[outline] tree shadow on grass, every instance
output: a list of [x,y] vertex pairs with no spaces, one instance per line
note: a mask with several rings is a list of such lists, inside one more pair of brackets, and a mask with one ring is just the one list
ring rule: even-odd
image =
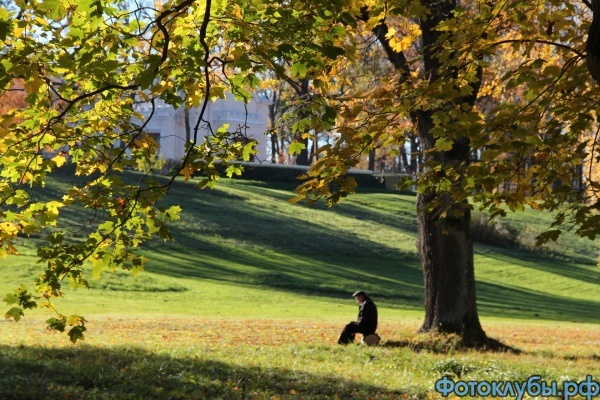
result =
[[590,265],[589,258],[570,256],[564,256],[566,260],[562,260],[548,256],[541,256],[539,252],[522,249],[506,249],[495,247],[488,247],[481,246],[482,252],[487,257],[495,259],[507,264],[514,263],[516,259],[521,266],[531,269],[532,272],[539,271],[548,273],[588,283],[600,284],[600,270],[594,265]]
[[564,321],[597,323],[600,309],[600,302],[573,298],[522,288],[515,286],[497,284],[489,282],[477,282],[478,307],[480,315],[498,316],[530,320],[545,320]]
[[210,399],[219,398],[224,399],[317,398],[388,399],[401,397],[401,392],[330,376],[313,375],[302,371],[293,371],[280,368],[249,367],[244,365],[227,363],[199,357],[195,354],[188,357],[175,357],[163,354],[158,354],[139,348],[115,348],[107,349],[84,346],[80,347],[53,349],[38,347],[20,347],[0,346],[0,399],[8,400],[81,398],[86,399]]
[[413,340],[398,340],[382,342],[381,346],[388,348],[406,348],[418,353],[419,352],[425,351],[437,354],[445,354],[452,353],[457,351],[466,350],[470,351],[475,349],[479,352],[506,353],[516,354],[517,355],[522,353],[522,350],[503,343],[496,339],[488,337],[486,343],[475,348],[464,346],[457,335],[438,335],[426,334],[421,337],[416,338]]
[[[154,253],[152,261],[161,261],[148,266],[148,270],[164,275],[225,281],[236,284],[262,287],[275,290],[334,298],[344,298],[359,288],[370,293],[383,304],[421,307],[423,302],[423,276],[417,254],[376,235],[359,236],[354,233],[352,220],[366,220],[394,228],[391,232],[402,232],[395,240],[414,240],[414,214],[389,221],[391,203],[374,198],[358,198],[333,210],[319,210],[319,218],[312,219],[310,214],[283,212],[280,204],[288,194],[276,188],[249,186],[204,192],[192,199],[185,198],[188,209],[183,212],[181,222],[171,228],[178,241],[174,243],[159,244],[171,262]],[[526,319],[597,321],[598,302],[562,296],[560,291],[544,293],[487,281],[477,281],[478,301],[481,314]],[[488,255],[490,248],[478,246],[476,250],[507,264],[516,263],[534,272],[538,270],[584,282],[595,282],[600,275],[590,268],[544,258],[537,254],[523,250],[496,249]],[[248,192],[264,196],[261,201],[246,201],[242,195]],[[324,224],[318,221],[337,221],[333,214],[345,216],[344,225]],[[412,203],[412,198],[398,197],[397,201]],[[407,212],[410,207],[406,204],[398,210]]]

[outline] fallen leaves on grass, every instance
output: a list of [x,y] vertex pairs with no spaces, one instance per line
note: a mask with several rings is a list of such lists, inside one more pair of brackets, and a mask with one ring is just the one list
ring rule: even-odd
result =
[[[20,355],[21,348],[29,351],[34,363],[46,364],[79,358],[85,374],[72,370],[77,382],[101,385],[95,370],[111,371],[110,384],[138,378],[140,391],[149,383],[149,398],[161,398],[184,387],[192,392],[199,386],[207,393],[227,393],[236,398],[305,398],[310,395],[342,392],[351,397],[375,399],[440,397],[432,389],[436,379],[445,374],[471,379],[525,379],[533,374],[540,374],[549,379],[575,378],[598,373],[600,327],[593,325],[562,325],[490,324],[486,330],[488,335],[508,345],[527,351],[519,355],[451,349],[441,354],[425,346],[419,349],[409,344],[422,343],[426,338],[417,334],[418,321],[384,321],[378,331],[383,340],[383,346],[371,349],[364,346],[337,346],[336,341],[345,322],[316,320],[245,319],[139,316],[135,317],[102,317],[90,320],[91,332],[83,343],[73,346],[64,335],[47,333],[36,318],[29,318],[16,323],[2,323],[0,343]],[[77,396],[87,389],[83,387],[53,388],[64,399],[67,393]],[[85,370],[90,361],[83,356],[87,353],[101,355],[108,361],[96,360],[94,370]],[[393,347],[389,343],[406,344]]]

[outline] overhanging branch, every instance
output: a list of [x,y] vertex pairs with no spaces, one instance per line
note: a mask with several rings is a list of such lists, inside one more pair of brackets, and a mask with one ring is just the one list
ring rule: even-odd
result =
[[[585,58],[586,54],[568,45],[560,43],[547,40],[539,39],[534,39],[533,42],[537,43],[550,45],[568,50],[575,53],[578,57]],[[529,43],[533,40],[525,39],[507,39],[501,41],[490,44],[485,47],[493,47],[498,46],[503,44],[516,43]]]

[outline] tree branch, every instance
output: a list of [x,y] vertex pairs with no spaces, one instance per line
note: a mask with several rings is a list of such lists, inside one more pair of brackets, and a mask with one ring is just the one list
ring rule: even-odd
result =
[[[561,43],[549,41],[547,40],[535,39],[534,42],[538,43],[551,45],[568,50],[575,53],[578,57],[585,58],[586,56],[584,53],[570,46]],[[503,44],[514,43],[528,43],[532,40],[522,39],[507,39],[499,42],[493,43],[485,47],[493,47],[498,46]]]
[[410,70],[408,62],[403,52],[398,52],[393,49],[390,44],[390,40],[386,36],[389,31],[388,25],[384,22],[382,22],[372,30],[376,37],[383,47],[387,55],[390,62],[392,63],[396,70],[400,71],[402,76],[407,79],[410,75]]
[[[212,0],[206,0],[206,7],[199,34],[199,40],[205,53],[203,58],[204,64],[205,92],[202,107],[196,123],[194,129],[193,143],[196,144],[198,139],[198,135],[201,122],[204,120],[204,116],[210,97],[211,86],[210,77],[210,49],[206,41],[207,30],[210,19]],[[172,175],[169,181],[166,185],[167,191],[181,171],[184,169],[191,156],[193,148],[190,146],[183,159],[180,166]],[[193,1],[189,1],[190,5]]]
[[[155,20],[155,22],[158,28],[163,34],[165,42],[163,43],[161,57],[161,62],[159,65],[163,63],[167,60],[168,56],[168,50],[170,42],[170,36],[168,31],[162,22],[163,19],[174,13],[177,13],[183,10],[193,4],[195,0],[185,0],[180,4],[174,7],[164,11],[160,14],[159,14]],[[159,66],[155,67],[155,72],[158,70]],[[207,5],[207,9],[211,9],[208,3]]]
[[588,1],[590,0],[581,0],[590,10],[594,9],[592,7],[592,4]]

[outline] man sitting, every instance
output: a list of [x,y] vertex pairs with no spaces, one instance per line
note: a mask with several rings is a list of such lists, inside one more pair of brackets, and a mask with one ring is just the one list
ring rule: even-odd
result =
[[364,291],[358,291],[352,295],[359,304],[359,311],[357,321],[348,323],[342,332],[338,341],[339,344],[348,344],[354,341],[356,333],[360,333],[366,336],[372,334],[374,334],[377,328],[378,319],[377,308],[374,302],[368,297]]

